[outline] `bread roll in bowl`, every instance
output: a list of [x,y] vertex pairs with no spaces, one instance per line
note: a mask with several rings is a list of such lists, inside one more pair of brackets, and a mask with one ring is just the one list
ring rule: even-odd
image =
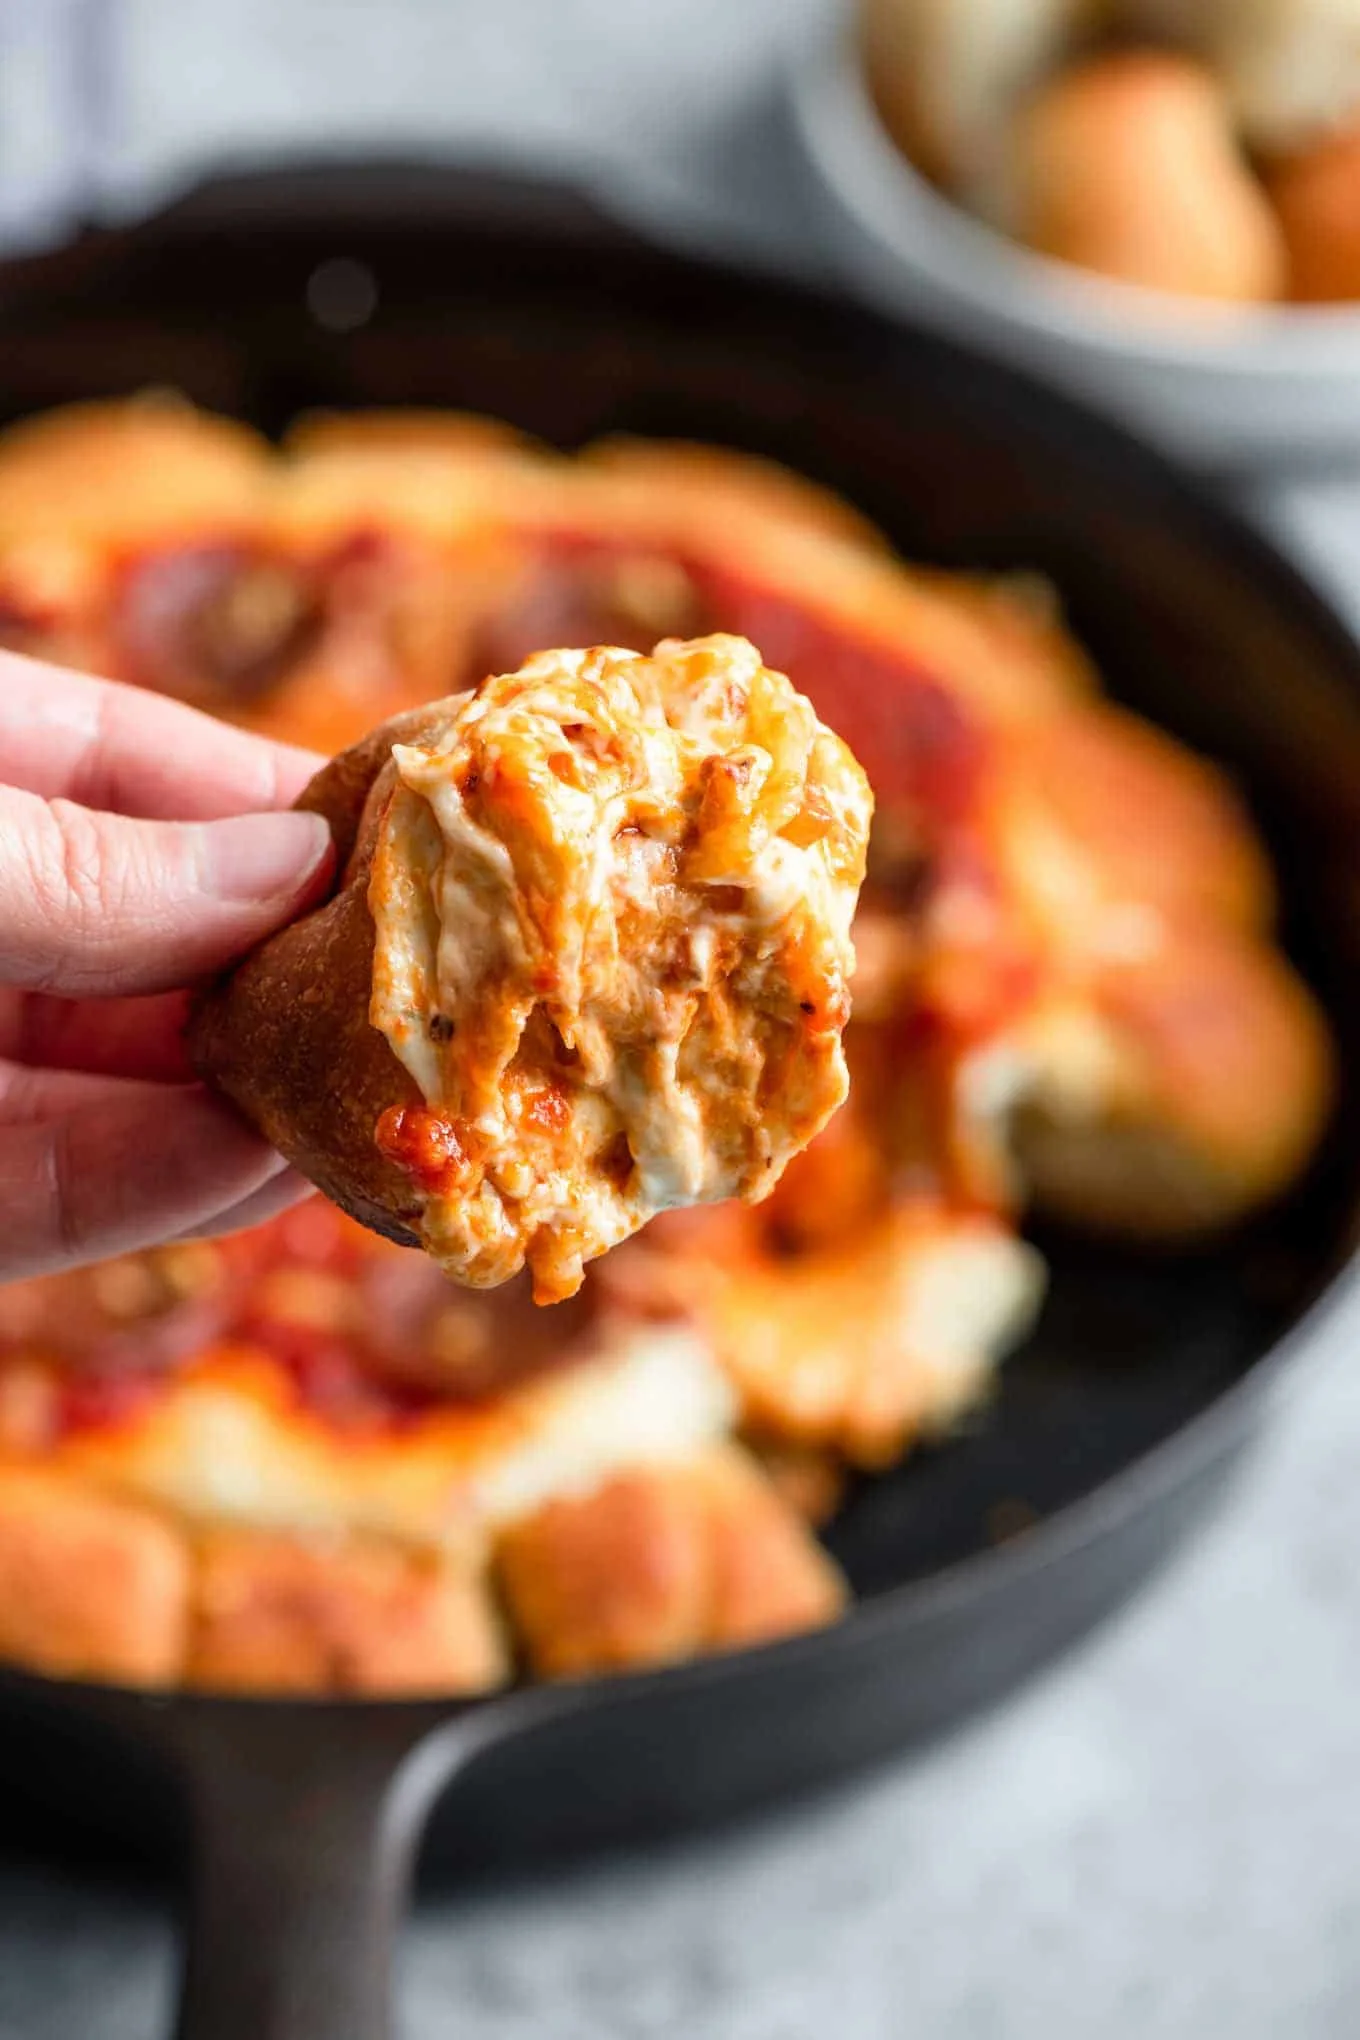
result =
[[1360,123],[1268,165],[1267,188],[1279,218],[1289,255],[1291,296],[1297,301],[1334,303],[1360,300]]
[[1051,72],[1082,32],[1104,25],[1113,0],[863,0],[861,25],[866,69],[883,120],[903,151],[926,174],[942,184],[968,190],[987,173],[998,133],[1017,97]]
[[1287,272],[1283,240],[1271,208],[1235,141],[1226,93],[1209,69],[1189,57],[1146,50],[1101,55],[1071,67],[1037,91],[1015,116],[992,206],[999,224],[1036,251],[1127,283],[1188,297],[1231,303],[1262,303],[1282,296]]
[[342,870],[329,903],[280,931],[203,999],[189,1028],[192,1058],[289,1160],[355,1218],[399,1242],[426,1247],[455,1281],[490,1288],[529,1265],[539,1302],[573,1295],[588,1262],[666,1208],[764,1196],[841,1103],[849,1085],[840,1037],[849,1016],[850,926],[862,877],[873,799],[851,752],[743,639],[666,641],[649,657],[615,648],[538,654],[517,671],[393,721],[322,770],[301,801],[331,821]]
[[1252,148],[1268,151],[1309,145],[1352,114],[1360,100],[1360,0],[1158,0],[1161,11],[1173,32],[1189,37],[1215,67],[1226,86],[1240,130]]

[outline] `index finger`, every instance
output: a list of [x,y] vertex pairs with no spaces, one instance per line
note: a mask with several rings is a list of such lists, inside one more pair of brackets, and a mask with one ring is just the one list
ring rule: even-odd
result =
[[250,735],[177,702],[142,690],[0,651],[0,780],[50,799],[66,798],[88,808],[109,810],[142,819],[201,821],[290,805],[321,762],[313,754]]

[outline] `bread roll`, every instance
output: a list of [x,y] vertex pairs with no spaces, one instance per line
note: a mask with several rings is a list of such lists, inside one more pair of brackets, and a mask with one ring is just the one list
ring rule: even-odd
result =
[[1360,107],[1360,0],[1191,0],[1184,12],[1202,20],[1197,43],[1222,78],[1243,136],[1253,148],[1269,151],[1301,145],[1336,126]]
[[1299,301],[1331,301],[1360,300],[1360,124],[1277,163],[1268,174],[1268,190],[1275,205],[1288,250],[1291,295]]
[[1130,284],[1195,298],[1242,304],[1270,301],[1283,293],[1286,271],[1282,235],[1259,184],[1237,151],[1225,97],[1210,72],[1190,57],[1130,50],[1084,61],[1035,94],[1014,122],[999,203],[1000,223],[1035,250]]
[[964,194],[986,178],[996,137],[1016,99],[1058,64],[1076,36],[1110,12],[1110,0],[862,0],[862,39],[870,86],[886,126],[899,146],[926,175]]

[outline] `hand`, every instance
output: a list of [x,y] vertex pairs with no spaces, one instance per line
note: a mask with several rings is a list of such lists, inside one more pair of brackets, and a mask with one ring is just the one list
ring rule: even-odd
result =
[[180,1042],[189,986],[226,965],[325,890],[334,860],[327,827],[319,817],[285,811],[318,762],[307,754],[248,736],[159,697],[0,653],[0,1281],[50,1271],[192,1232],[228,1230],[255,1223],[307,1192],[308,1186],[224,1103],[191,1078]]

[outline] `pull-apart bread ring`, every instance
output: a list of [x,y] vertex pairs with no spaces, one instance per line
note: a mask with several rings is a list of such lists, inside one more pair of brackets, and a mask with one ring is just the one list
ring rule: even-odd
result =
[[845,1098],[852,918],[863,873],[873,798],[852,753],[742,638],[663,642],[650,657],[614,648],[538,653],[519,670],[395,720],[323,769],[301,800],[331,820],[343,869],[335,898],[266,942],[202,1002],[190,1032],[195,1062],[326,1195],[375,1230],[427,1249],[455,1281],[495,1287],[528,1263],[539,1302],[574,1294],[585,1265],[667,1208],[764,1196]]

